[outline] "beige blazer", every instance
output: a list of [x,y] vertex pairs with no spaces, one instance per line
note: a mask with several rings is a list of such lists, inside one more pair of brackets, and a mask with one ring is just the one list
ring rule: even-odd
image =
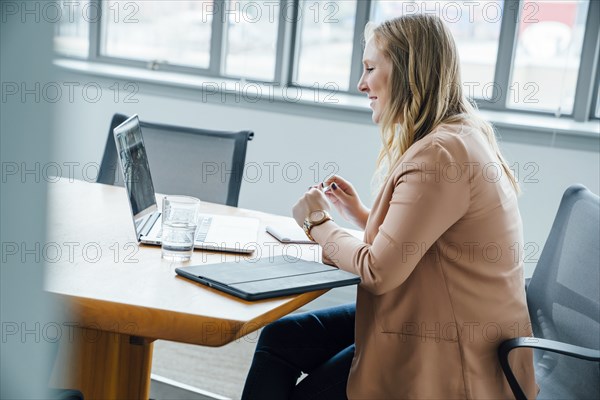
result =
[[[495,354],[499,343],[509,338],[532,335],[525,296],[522,263],[523,248],[522,225],[515,192],[482,133],[467,125],[443,125],[410,147],[382,187],[373,205],[366,227],[364,241],[360,241],[333,224],[328,224],[323,260],[361,276],[362,282],[358,288],[356,316],[356,350],[346,391],[350,399],[484,399],[513,398]],[[528,397],[533,399],[537,393],[531,351],[526,349],[511,353],[512,366]]]

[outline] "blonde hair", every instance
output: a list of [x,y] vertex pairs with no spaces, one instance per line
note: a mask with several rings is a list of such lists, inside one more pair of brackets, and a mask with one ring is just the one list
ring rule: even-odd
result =
[[388,176],[392,168],[411,145],[424,137],[441,124],[468,123],[482,132],[496,155],[516,192],[519,193],[518,183],[499,149],[492,126],[481,117],[476,109],[463,94],[458,53],[451,33],[439,17],[429,15],[404,15],[387,21],[376,26],[370,23],[365,28],[365,42],[373,38],[374,43],[393,64],[390,80],[390,101],[382,111],[380,125],[383,145],[377,161],[377,174],[384,178]]

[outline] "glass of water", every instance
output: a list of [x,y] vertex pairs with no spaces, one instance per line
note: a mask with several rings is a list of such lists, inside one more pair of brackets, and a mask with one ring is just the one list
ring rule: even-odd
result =
[[168,260],[178,262],[184,262],[190,259],[193,251],[195,234],[197,229],[200,205],[200,200],[196,198],[187,196],[166,196],[163,198],[162,211],[162,257]]

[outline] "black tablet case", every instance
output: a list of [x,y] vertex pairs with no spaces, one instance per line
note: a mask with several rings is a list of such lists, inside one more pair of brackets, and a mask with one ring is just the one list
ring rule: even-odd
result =
[[200,265],[176,268],[176,274],[246,300],[256,300],[296,294],[312,291],[356,284],[360,283],[360,277],[351,273],[320,263],[300,259],[288,256],[265,257],[257,261],[248,260],[206,265]]

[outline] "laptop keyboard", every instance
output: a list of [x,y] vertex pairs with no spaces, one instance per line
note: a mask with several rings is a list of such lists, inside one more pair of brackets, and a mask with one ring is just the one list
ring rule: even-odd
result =
[[[195,237],[195,242],[204,242],[208,233],[210,226],[212,222],[212,217],[200,217]],[[157,239],[162,237],[162,226],[157,235]]]

